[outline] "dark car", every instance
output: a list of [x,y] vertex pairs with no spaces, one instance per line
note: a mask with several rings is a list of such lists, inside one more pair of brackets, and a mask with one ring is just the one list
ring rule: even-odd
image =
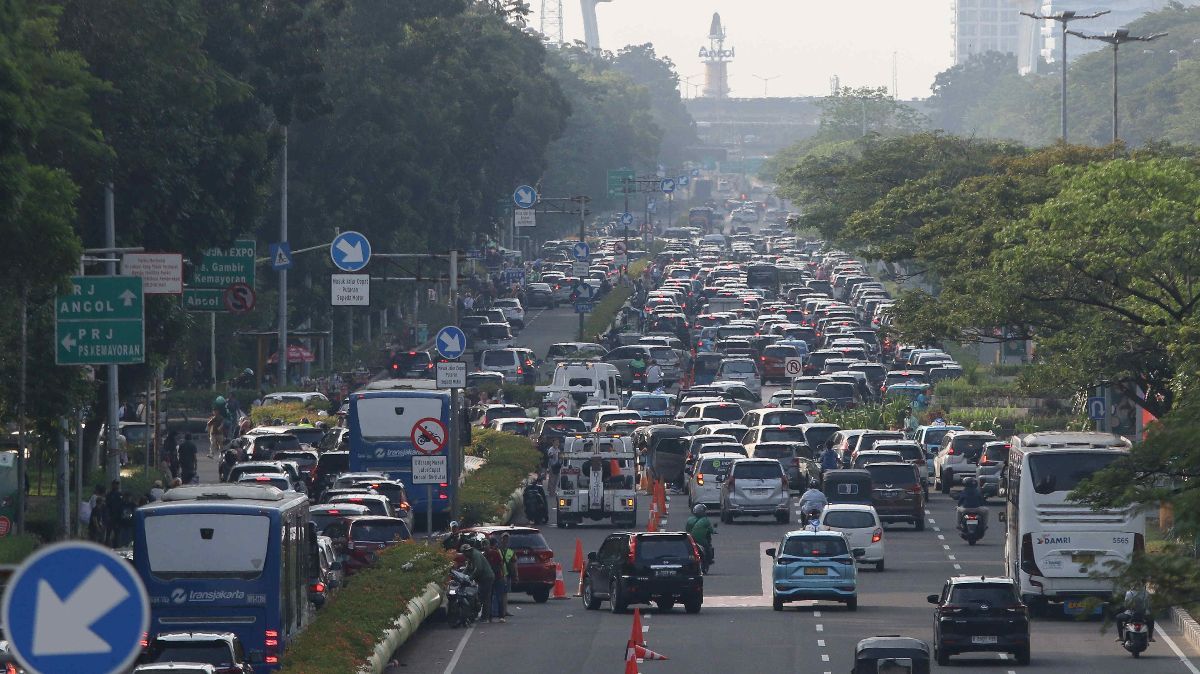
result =
[[529,438],[534,442],[537,449],[544,452],[552,443],[555,438],[563,438],[589,432],[589,424],[582,419],[577,417],[540,417],[534,423],[533,429],[529,432]]
[[309,515],[310,522],[312,522],[318,534],[323,534],[330,525],[350,517],[362,516],[370,514],[369,508],[365,505],[345,503],[337,504],[320,504],[310,506]]
[[270,457],[271,461],[290,461],[295,463],[299,469],[302,477],[310,489],[316,480],[316,469],[319,459],[318,451],[301,449],[299,450],[275,450]]
[[978,463],[977,480],[979,487],[984,497],[995,496],[999,494],[999,486],[1003,467],[1007,461],[1008,453],[1011,447],[1010,443],[1002,441],[995,441],[985,443]]
[[683,603],[688,613],[699,613],[703,602],[703,579],[698,548],[686,532],[636,532],[611,534],[606,538],[598,551],[589,553],[583,574],[582,600],[586,609],[597,610],[603,600],[608,600],[614,613],[623,613],[630,604],[655,602],[661,610],[669,610],[678,601]]
[[349,471],[349,451],[328,451],[320,454],[316,471],[315,492],[310,490],[310,497],[315,496],[319,501],[322,497],[324,490],[329,487],[339,474]]
[[346,576],[352,575],[374,564],[377,558],[378,551],[412,538],[411,532],[406,522],[401,518],[378,516],[359,516],[330,524],[325,530],[325,534],[335,541],[335,548],[338,541],[344,541],[343,546],[338,552],[345,555],[344,570]]
[[212,632],[164,632],[158,634],[149,642],[139,660],[141,664],[176,662],[203,663],[212,665],[222,674],[252,674],[253,670],[247,658],[240,639],[234,633],[214,631]]
[[1028,665],[1030,661],[1030,626],[1027,608],[1020,600],[1011,581],[1003,577],[959,576],[947,580],[940,594],[927,595],[928,602],[936,606],[934,620],[934,654],[939,665],[947,666],[951,655],[969,652],[1011,652],[1019,665]]
[[434,378],[434,363],[429,353],[422,351],[397,351],[391,355],[389,370],[389,377],[408,379],[415,378]]
[[540,531],[536,528],[520,526],[480,526],[462,530],[468,533],[479,533],[497,539],[504,534],[509,534],[509,547],[515,552],[517,565],[516,579],[509,591],[529,594],[537,603],[547,602],[556,580],[554,553]]
[[925,498],[919,468],[911,463],[871,463],[864,468],[871,473],[872,483],[872,502],[882,522],[907,521],[915,525],[917,531],[923,531],[925,527]]

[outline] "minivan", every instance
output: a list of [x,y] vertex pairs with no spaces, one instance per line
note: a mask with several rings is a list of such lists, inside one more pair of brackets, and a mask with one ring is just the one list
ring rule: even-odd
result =
[[787,477],[778,460],[749,458],[734,461],[729,476],[721,486],[721,520],[726,523],[732,523],[736,517],[741,515],[762,516],[774,515],[779,523],[785,524],[790,522],[790,505],[791,499]]

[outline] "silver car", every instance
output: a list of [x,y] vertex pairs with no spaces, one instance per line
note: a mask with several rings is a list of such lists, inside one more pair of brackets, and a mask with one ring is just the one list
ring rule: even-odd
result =
[[738,516],[746,515],[761,516],[774,516],[779,523],[790,523],[790,498],[788,480],[778,460],[749,458],[735,461],[731,467],[729,476],[721,485],[721,521],[731,523]]

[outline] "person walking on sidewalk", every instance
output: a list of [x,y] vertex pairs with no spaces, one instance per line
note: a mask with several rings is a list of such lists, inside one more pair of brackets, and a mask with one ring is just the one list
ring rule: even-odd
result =
[[[214,409],[206,424],[206,429],[209,441],[209,445],[207,454],[208,458],[214,458],[214,451],[219,453],[224,443],[224,418],[218,411]],[[189,481],[185,479],[185,483]]]
[[197,469],[198,449],[192,440],[190,433],[185,433],[184,442],[179,446],[178,451],[180,466],[181,478],[183,484],[192,484],[197,475]]

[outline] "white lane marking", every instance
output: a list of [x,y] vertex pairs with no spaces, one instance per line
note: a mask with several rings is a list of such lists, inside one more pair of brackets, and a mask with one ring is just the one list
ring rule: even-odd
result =
[[821,618],[821,612],[817,610],[814,610],[813,613],[813,617],[819,618],[820,616]]
[[826,643],[824,639],[818,639],[816,644],[820,647],[825,647]]
[[945,540],[945,536],[941,534],[938,534],[937,537],[940,540]]
[[942,531],[941,530],[940,528],[935,526],[934,528],[933,526],[933,531],[938,532]]
[[741,596],[731,595],[705,596],[705,606],[721,608],[755,608],[768,606],[772,605],[773,566],[773,560],[765,555],[765,550],[776,544],[771,542],[760,542],[760,560],[761,594]]
[[766,555],[764,552],[774,544],[767,542],[760,542],[760,552],[759,552],[762,595],[766,600],[771,600],[773,584],[773,559]]
[[1197,668],[1176,644],[1172,638],[1167,634],[1165,630],[1158,630],[1158,635],[1165,640],[1167,644],[1178,657],[1183,665],[1193,674],[1200,674],[1200,669]]
[[948,551],[949,550],[951,549],[951,546],[947,544],[943,544],[943,548]]
[[823,625],[821,624],[817,624],[816,623],[815,628],[817,632],[823,632]]
[[953,555],[948,555],[948,559],[952,561],[955,561],[956,559],[957,558]]
[[962,568],[960,564],[956,563],[952,566],[957,570],[961,570]]
[[448,663],[447,667],[443,674],[452,674],[456,667],[464,651],[466,643],[471,636],[476,626],[474,623],[463,635],[455,649],[454,654]]
[[831,657],[827,654],[821,654],[821,658],[823,662],[829,662]]

